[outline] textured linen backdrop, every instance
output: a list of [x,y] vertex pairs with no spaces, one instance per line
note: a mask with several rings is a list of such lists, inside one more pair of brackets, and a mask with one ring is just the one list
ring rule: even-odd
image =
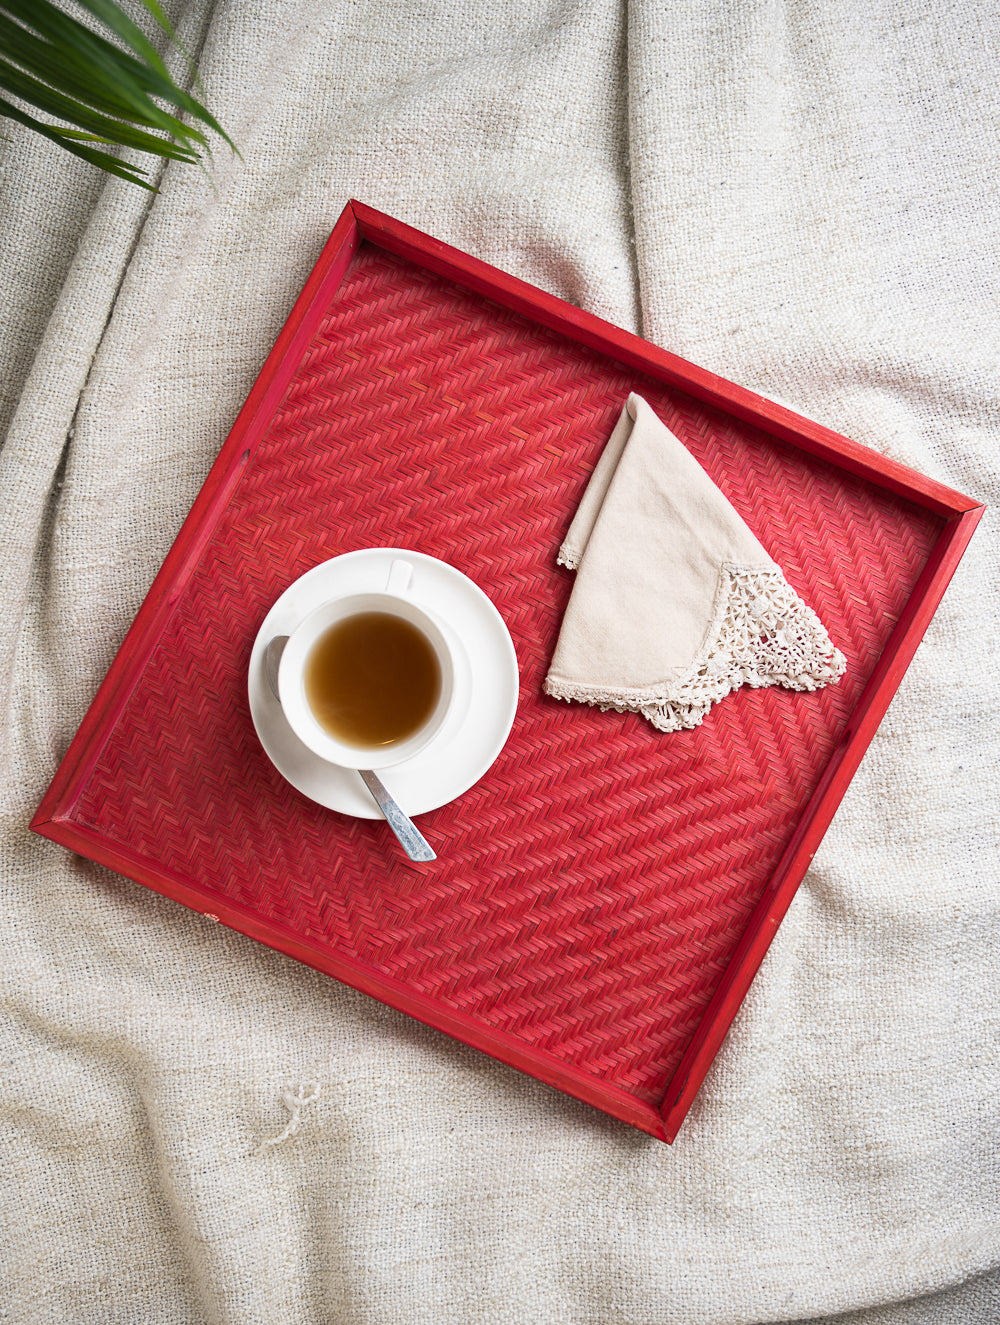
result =
[[220,150],[209,172],[169,167],[156,198],[105,177],[9,124],[0,143],[0,410],[3,831],[2,1318],[18,1322],[342,1322],[346,1325],[746,1325],[839,1315],[842,1325],[984,1325],[999,1318],[997,844],[997,519],[988,512],[674,1147],[669,1148],[287,959],[28,833],[26,826],[343,204],[352,195],[991,504],[997,501],[997,21],[995,4],[751,0],[494,0],[194,1],[171,10],[199,62],[209,103],[241,147],[242,161]]

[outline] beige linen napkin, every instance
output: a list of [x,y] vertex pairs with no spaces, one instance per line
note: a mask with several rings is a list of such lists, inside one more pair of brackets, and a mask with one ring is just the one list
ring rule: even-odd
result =
[[777,684],[798,691],[812,691],[839,679],[847,665],[814,612],[803,602],[713,481],[641,397],[632,393],[603,452],[561,548],[557,560],[577,573],[544,689],[551,696],[644,715],[658,730],[669,732],[699,726],[711,706],[742,685],[761,687]]

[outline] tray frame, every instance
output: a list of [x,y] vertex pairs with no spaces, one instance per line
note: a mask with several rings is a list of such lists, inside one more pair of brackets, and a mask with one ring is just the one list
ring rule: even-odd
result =
[[[145,600],[30,824],[35,832],[345,982],[669,1143],[675,1138],[786,911],[986,508],[983,504],[607,322],[359,202],[351,200],[341,214],[251,390]],[[74,820],[74,808],[101,753],[105,737],[118,719],[254,449],[295,373],[300,357],[361,243],[377,246],[633,369],[679,390],[941,517],[942,531],[875,668],[672,1079],[658,1111],[611,1083],[600,1084],[552,1055],[527,1047],[512,1036],[425,1002],[404,984],[342,955],[333,960],[328,950],[239,903],[227,901],[118,844],[111,844],[92,828]]]

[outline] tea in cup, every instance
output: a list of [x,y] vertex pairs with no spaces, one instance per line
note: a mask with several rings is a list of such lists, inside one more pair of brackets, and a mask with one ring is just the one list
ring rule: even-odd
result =
[[408,595],[413,569],[412,564],[399,557],[392,562],[384,591],[351,594],[329,600],[313,610],[293,629],[283,650],[278,671],[278,694],[286,718],[299,739],[320,758],[344,767],[375,769],[402,762],[420,751],[442,727],[454,702],[456,662],[453,645],[438,622]]

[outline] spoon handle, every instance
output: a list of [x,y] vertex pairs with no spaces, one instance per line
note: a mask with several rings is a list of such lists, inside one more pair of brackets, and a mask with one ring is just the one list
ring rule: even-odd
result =
[[410,859],[422,862],[436,860],[436,855],[426,840],[410,819],[403,812],[374,771],[359,769],[359,773],[395,835]]

